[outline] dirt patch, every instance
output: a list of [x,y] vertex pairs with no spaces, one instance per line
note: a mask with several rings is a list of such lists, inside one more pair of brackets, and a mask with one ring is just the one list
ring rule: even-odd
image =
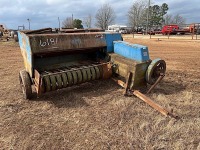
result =
[[161,84],[148,96],[169,110],[173,110],[180,118],[179,120],[164,117],[146,104],[140,100],[134,97],[125,97],[121,94],[123,90],[110,80],[92,82],[46,94],[32,101],[27,101],[23,100],[21,90],[19,87],[18,74],[20,70],[24,68],[23,61],[18,44],[11,42],[0,42],[0,124],[0,149],[199,149],[200,147],[200,91],[200,80],[199,76],[200,72],[200,41],[165,39],[159,41],[155,39],[132,39],[124,37],[125,40],[134,43],[147,45],[152,59],[159,57],[165,60],[167,64],[167,74]]

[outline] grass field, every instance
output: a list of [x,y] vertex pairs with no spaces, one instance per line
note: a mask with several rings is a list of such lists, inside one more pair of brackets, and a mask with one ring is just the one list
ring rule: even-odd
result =
[[96,81],[49,93],[31,101],[23,100],[18,77],[19,71],[24,68],[23,61],[18,43],[11,42],[0,42],[0,149],[75,149],[73,150],[82,149],[114,149],[142,149],[169,150],[173,149],[180,150],[193,150],[200,149],[200,40],[180,39],[164,39],[132,38],[127,34],[123,40],[130,42],[148,46],[151,59],[160,58],[165,60],[167,64],[167,69],[166,76],[162,81],[149,96],[153,100],[164,107],[168,110],[171,110],[181,118],[177,120],[169,117],[165,117],[142,101],[135,97],[125,97],[122,95],[123,89],[110,80]]

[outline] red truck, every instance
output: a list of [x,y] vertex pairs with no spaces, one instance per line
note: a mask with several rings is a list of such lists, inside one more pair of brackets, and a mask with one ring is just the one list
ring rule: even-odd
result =
[[179,27],[180,26],[176,25],[170,24],[172,25],[166,25],[162,28],[161,32],[163,35],[170,34],[177,34],[177,31],[179,31]]
[[200,34],[200,24],[193,24],[182,27],[178,27],[180,26],[173,24],[171,25],[166,25],[162,28],[161,32],[163,35],[170,34],[180,34],[191,33],[195,33]]
[[195,23],[197,24],[193,24],[180,26],[176,24],[171,24],[163,26],[162,30],[156,30],[148,31],[147,33],[152,35],[159,34],[167,35],[170,34],[182,34],[182,35],[187,33],[200,34],[200,23]]

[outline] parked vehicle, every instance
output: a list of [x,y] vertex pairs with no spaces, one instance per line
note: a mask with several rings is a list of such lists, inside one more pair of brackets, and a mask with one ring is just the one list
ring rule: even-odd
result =
[[179,34],[192,33],[197,34],[195,33],[199,34],[200,32],[200,24],[193,24],[185,26],[182,26],[182,27],[175,24],[173,26],[173,24],[171,25],[166,25],[162,28],[161,32],[163,35],[170,34]]
[[172,34],[176,34],[177,32],[178,29],[179,31],[179,26],[177,25],[166,25],[162,28],[161,32],[163,35]]

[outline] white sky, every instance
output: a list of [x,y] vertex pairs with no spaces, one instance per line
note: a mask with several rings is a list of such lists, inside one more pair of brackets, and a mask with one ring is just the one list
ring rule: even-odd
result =
[[[71,17],[72,13],[75,19],[79,19],[83,20],[87,16],[90,14],[94,17],[98,9],[106,2],[110,4],[113,8],[116,14],[116,18],[115,23],[118,24],[127,24],[127,13],[134,1],[135,0],[96,0],[98,1],[90,0],[0,0],[0,23],[5,24],[8,28],[17,29],[19,25],[25,25],[26,28],[28,28],[28,23],[27,19],[29,18],[31,21],[31,29],[35,29],[49,27],[58,27],[58,16],[62,22],[66,17]],[[164,2],[168,4],[169,8],[168,14],[178,14],[186,18],[187,23],[200,22],[200,0],[150,0],[155,4],[161,5]],[[95,21],[93,17],[93,25]]]

